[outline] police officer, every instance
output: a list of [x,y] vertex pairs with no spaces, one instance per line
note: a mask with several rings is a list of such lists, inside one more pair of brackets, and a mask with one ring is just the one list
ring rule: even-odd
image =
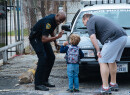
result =
[[[55,87],[55,85],[50,84],[48,81],[49,76],[55,60],[55,56],[53,52],[52,48],[50,44],[51,41],[55,41],[54,42],[57,49],[58,45],[55,40],[61,37],[62,37],[63,32],[61,29],[61,32],[57,35],[59,36],[55,36],[54,33],[55,28],[61,23],[65,21],[66,17],[65,13],[63,12],[59,12],[55,15],[56,14],[51,14],[39,20],[34,26],[31,30],[31,32],[29,38],[30,42],[36,53],[38,58],[38,62],[36,71],[35,75],[35,79],[34,83],[35,85],[35,90],[49,91],[48,90],[50,89],[46,87]],[[50,35],[51,37],[48,36]]]

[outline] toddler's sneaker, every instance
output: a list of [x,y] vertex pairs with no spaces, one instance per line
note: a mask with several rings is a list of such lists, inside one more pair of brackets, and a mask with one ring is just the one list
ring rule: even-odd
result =
[[119,88],[118,84],[112,85],[110,83],[110,87],[111,91],[118,91],[119,89]]
[[79,89],[75,89],[75,87],[73,91],[75,92],[79,92]]
[[72,92],[73,92],[73,89],[68,89],[65,91]]

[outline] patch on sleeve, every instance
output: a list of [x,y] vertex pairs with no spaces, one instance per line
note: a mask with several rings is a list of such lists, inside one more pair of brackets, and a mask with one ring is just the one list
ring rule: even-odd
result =
[[46,29],[51,29],[51,24],[47,23],[46,25]]

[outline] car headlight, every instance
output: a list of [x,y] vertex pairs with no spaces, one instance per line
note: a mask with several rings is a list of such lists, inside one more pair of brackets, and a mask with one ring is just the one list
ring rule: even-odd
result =
[[82,50],[84,54],[84,57],[95,57],[94,52],[93,50]]
[[66,41],[58,40],[57,39],[57,44],[62,45],[64,45],[62,44]]

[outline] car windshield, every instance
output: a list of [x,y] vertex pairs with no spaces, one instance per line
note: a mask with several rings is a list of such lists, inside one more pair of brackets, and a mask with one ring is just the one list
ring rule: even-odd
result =
[[[82,11],[78,18],[75,25],[74,30],[74,32],[83,31],[87,30],[86,29],[86,26],[83,25],[82,18],[85,13],[92,13],[90,14],[101,16],[106,17],[110,19],[125,29],[128,30],[130,29],[130,9],[115,9],[111,10],[95,10],[83,12]],[[126,33],[129,35],[130,35],[130,33]]]

